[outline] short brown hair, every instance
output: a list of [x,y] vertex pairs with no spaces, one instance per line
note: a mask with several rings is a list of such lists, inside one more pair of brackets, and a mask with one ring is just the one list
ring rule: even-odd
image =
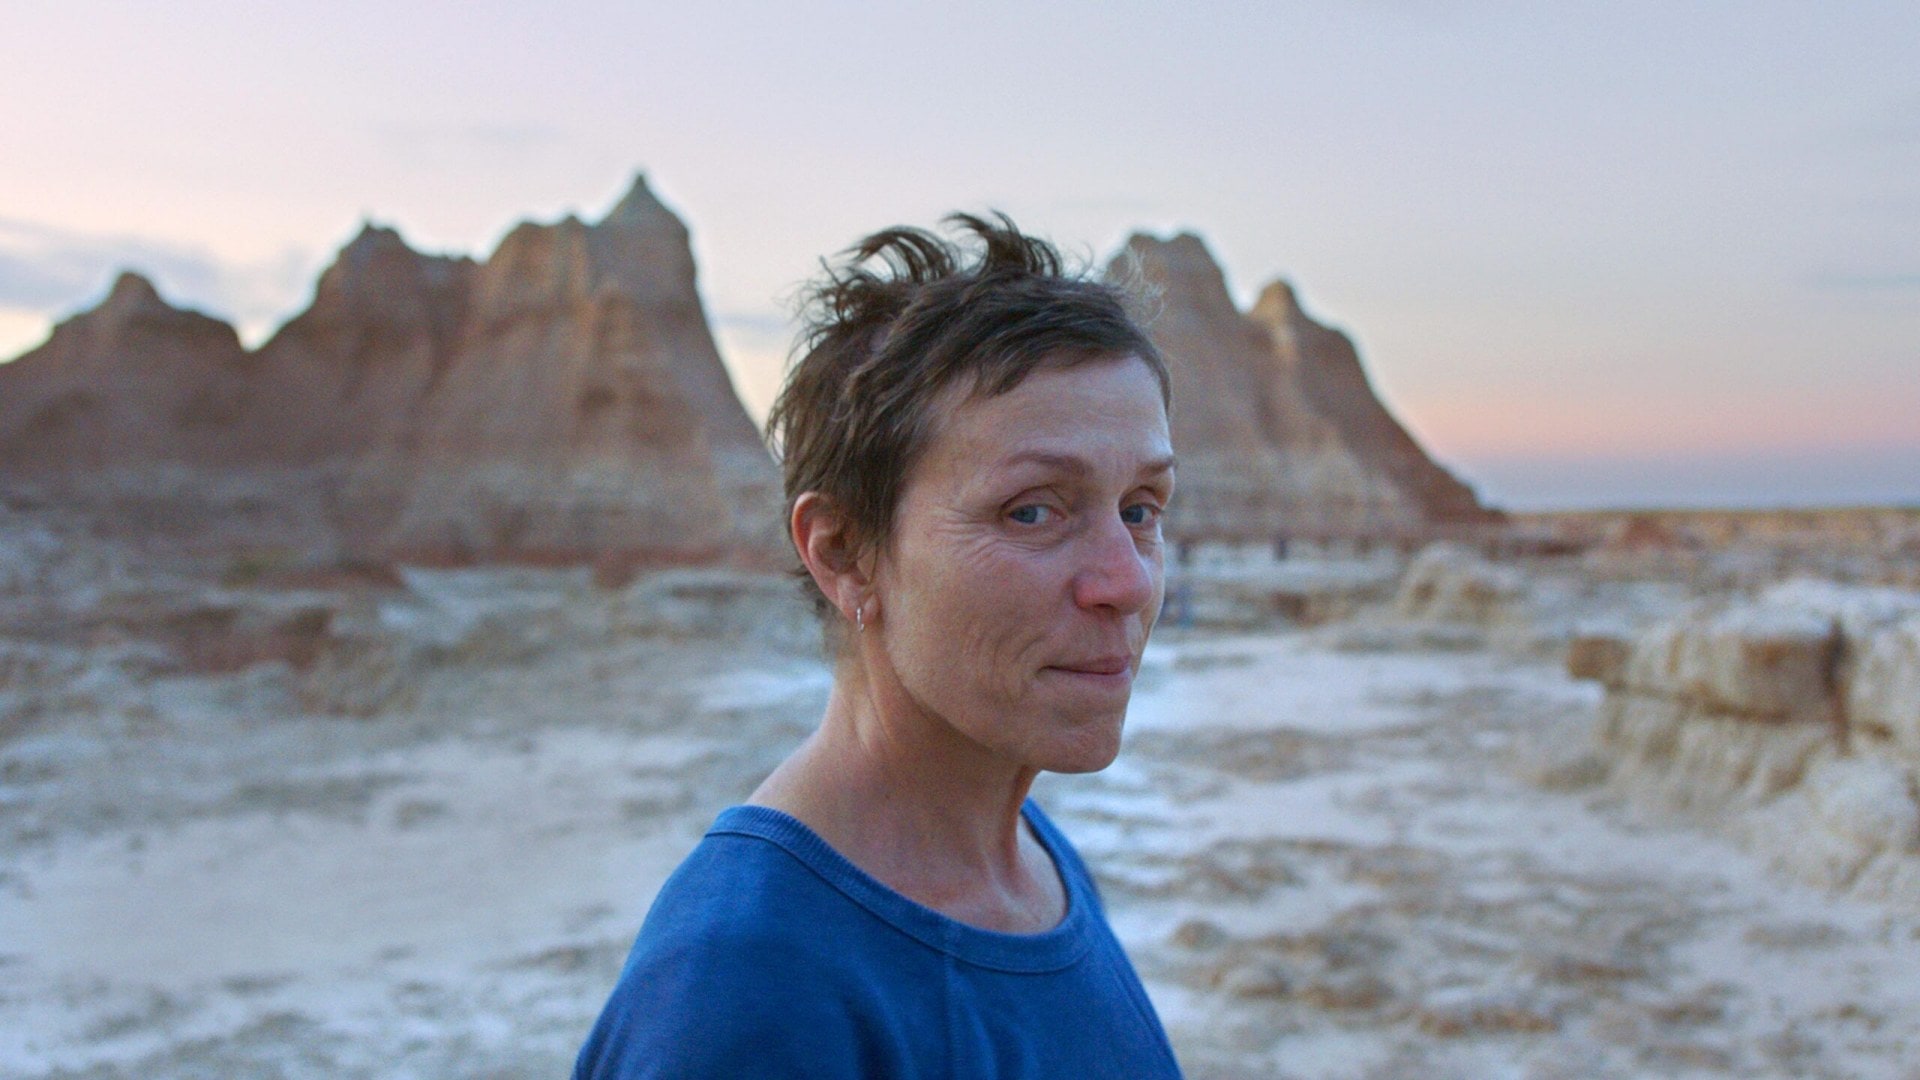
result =
[[[787,515],[804,492],[820,492],[843,517],[853,548],[866,551],[887,541],[903,484],[933,431],[935,403],[947,388],[971,380],[970,395],[993,396],[1010,391],[1036,370],[1120,357],[1137,357],[1151,368],[1170,407],[1170,380],[1164,360],[1129,311],[1129,293],[1069,269],[1057,249],[1042,239],[1021,233],[1007,216],[950,215],[944,222],[958,227],[967,246],[919,228],[891,227],[859,241],[802,292],[795,362],[768,417],[767,434],[781,456]],[[813,588],[816,604],[824,614],[827,600]]]

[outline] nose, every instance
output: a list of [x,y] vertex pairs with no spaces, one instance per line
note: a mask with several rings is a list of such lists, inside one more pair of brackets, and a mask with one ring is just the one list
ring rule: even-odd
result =
[[1160,555],[1157,546],[1143,547],[1132,529],[1116,514],[1088,532],[1073,582],[1074,602],[1084,609],[1104,609],[1125,615],[1138,613],[1154,602],[1161,575]]

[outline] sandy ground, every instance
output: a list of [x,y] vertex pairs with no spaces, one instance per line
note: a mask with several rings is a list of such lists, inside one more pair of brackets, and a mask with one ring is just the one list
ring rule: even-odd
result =
[[[405,708],[362,719],[304,711],[295,672],[274,663],[227,675],[86,676],[65,708],[44,710],[0,741],[0,1075],[15,1077],[527,1077],[564,1075],[657,886],[719,809],[739,799],[810,726],[824,700],[828,675],[808,650],[774,638],[615,633],[548,637],[504,657],[423,666]],[[1580,768],[1597,693],[1546,662],[1484,652],[1356,645],[1336,633],[1167,634],[1150,650],[1120,763],[1095,777],[1045,777],[1036,792],[1096,867],[1111,912],[1193,1077],[1920,1077],[1920,917],[1830,898],[1768,875],[1730,843],[1636,813]],[[558,584],[559,603],[596,604]]]

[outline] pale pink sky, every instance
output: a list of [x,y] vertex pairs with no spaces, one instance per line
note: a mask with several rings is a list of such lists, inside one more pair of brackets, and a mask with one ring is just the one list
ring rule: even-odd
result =
[[30,348],[56,319],[95,302],[121,264],[148,271],[168,297],[236,320],[253,340],[304,305],[314,274],[367,215],[395,225],[420,248],[484,254],[515,218],[602,212],[639,167],[693,227],[707,301],[746,399],[763,405],[785,344],[782,298],[818,257],[881,225],[990,206],[1101,259],[1133,229],[1193,229],[1207,238],[1243,302],[1276,274],[1292,278],[1311,312],[1354,333],[1382,396],[1437,455],[1499,503],[1520,507],[1590,502],[1798,503],[1920,501],[1920,8],[1911,2],[1528,5],[1508,2],[1180,3],[684,5],[671,14],[629,3],[122,3],[15,0],[0,78],[0,356]]

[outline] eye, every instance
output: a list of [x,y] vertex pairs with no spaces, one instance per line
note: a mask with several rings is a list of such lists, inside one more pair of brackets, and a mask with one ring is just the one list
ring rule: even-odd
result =
[[1160,513],[1160,508],[1150,503],[1137,503],[1125,507],[1120,511],[1123,522],[1131,526],[1149,525],[1156,522]]
[[1025,504],[1017,507],[1008,512],[1008,517],[1017,523],[1025,525],[1035,525],[1043,523],[1051,519],[1056,512],[1052,507],[1040,504]]

